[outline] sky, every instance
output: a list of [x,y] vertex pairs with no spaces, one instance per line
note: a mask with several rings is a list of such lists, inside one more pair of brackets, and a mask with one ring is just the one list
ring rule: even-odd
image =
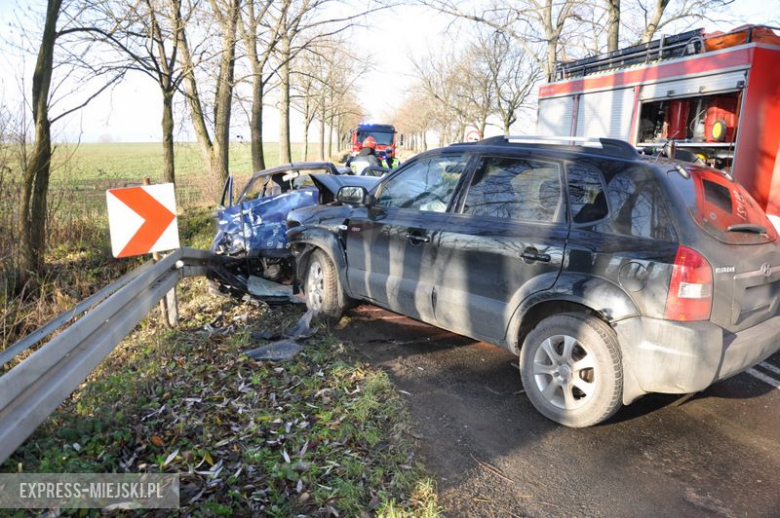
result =
[[[418,58],[432,49],[446,48],[459,39],[458,24],[453,25],[450,18],[416,6],[402,6],[374,13],[369,20],[370,28],[359,30],[350,40],[354,50],[368,57],[376,65],[357,85],[359,100],[374,122],[384,122],[400,104],[413,79],[410,72],[410,57]],[[55,139],[59,141],[101,142],[131,142],[160,141],[161,97],[155,82],[141,75],[128,76],[120,85],[103,95],[77,114],[64,119],[54,127]],[[34,57],[27,56],[23,65],[18,52],[10,50],[7,38],[0,45],[0,86],[2,90],[2,100],[8,103],[18,99],[20,74],[26,69],[25,75],[30,78]],[[730,7],[729,15],[743,23],[767,23],[767,9],[778,11],[777,3],[758,0],[736,0]],[[15,18],[17,10],[28,8],[28,2],[21,0],[0,0],[0,26],[4,27]],[[194,137],[180,96],[177,111],[177,141],[193,141]],[[266,141],[277,141],[278,114],[272,105],[266,111]],[[234,121],[231,132],[232,139],[249,134],[241,108],[234,110]],[[292,141],[301,141],[303,134],[301,118],[295,113],[292,122]],[[735,24],[731,20],[719,24],[705,23],[707,30],[727,30]],[[499,128],[491,128],[486,136],[500,133]],[[313,127],[309,137],[316,141],[317,133]],[[39,0],[31,0],[40,8],[44,3]],[[523,126],[530,127],[527,119]]]

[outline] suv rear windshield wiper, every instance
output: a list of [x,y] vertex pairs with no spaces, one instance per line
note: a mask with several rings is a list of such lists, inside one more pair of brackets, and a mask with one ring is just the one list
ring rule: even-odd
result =
[[728,232],[750,232],[760,234],[768,234],[767,230],[764,226],[756,224],[734,224],[727,227]]

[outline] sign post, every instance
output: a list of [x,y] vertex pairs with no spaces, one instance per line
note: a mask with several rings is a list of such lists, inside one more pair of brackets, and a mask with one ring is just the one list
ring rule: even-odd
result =
[[[106,192],[112,252],[115,257],[120,258],[152,253],[155,262],[161,258],[158,252],[180,248],[176,212],[174,183],[153,185],[147,177],[141,186],[111,189]],[[175,326],[178,320],[178,308],[175,287],[160,302],[160,307],[164,320],[169,327]]]

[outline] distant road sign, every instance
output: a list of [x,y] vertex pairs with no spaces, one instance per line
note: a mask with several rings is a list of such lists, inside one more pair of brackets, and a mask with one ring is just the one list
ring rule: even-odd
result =
[[120,258],[179,248],[179,242],[174,185],[173,183],[113,189],[106,192],[112,252],[115,257]]

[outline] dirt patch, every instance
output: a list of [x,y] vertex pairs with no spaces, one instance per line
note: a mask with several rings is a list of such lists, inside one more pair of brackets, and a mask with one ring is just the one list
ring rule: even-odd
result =
[[[353,311],[335,333],[340,340],[352,343],[371,365],[387,370],[398,391],[407,399],[425,465],[436,477],[440,502],[448,516],[542,516],[579,515],[604,516],[691,515],[776,515],[780,510],[778,462],[763,450],[769,437],[752,437],[756,431],[742,427],[740,440],[735,440],[734,428],[747,416],[734,416],[734,402],[703,394],[677,407],[674,396],[649,396],[624,409],[606,423],[580,431],[559,426],[539,415],[524,395],[515,357],[503,349],[455,335],[365,304]],[[746,400],[753,412],[776,421],[776,410],[780,408],[780,394],[744,390],[738,379],[718,387]],[[727,430],[708,417],[715,411],[731,421]]]

